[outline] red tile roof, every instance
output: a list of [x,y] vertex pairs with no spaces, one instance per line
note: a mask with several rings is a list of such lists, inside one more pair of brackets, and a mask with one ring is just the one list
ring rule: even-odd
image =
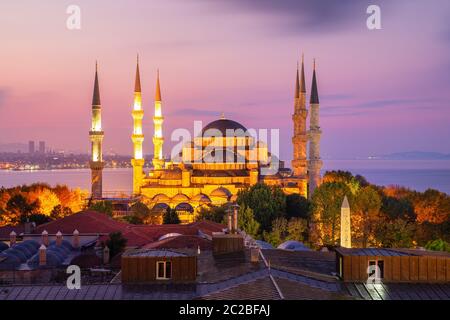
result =
[[10,225],[8,226],[0,227],[0,239],[7,240],[9,240],[10,236],[10,234],[13,230],[16,234],[16,236],[18,236],[22,233],[24,232],[24,225],[22,224],[23,225],[11,226]]
[[177,233],[184,235],[197,236],[200,232],[211,236],[213,232],[221,232],[225,226],[220,224],[208,221],[204,221],[183,225],[134,225],[123,222],[117,221],[105,214],[93,211],[83,211],[58,220],[43,224],[37,227],[35,233],[41,233],[45,230],[50,234],[56,234],[59,230],[64,234],[72,234],[76,228],[82,234],[90,233],[104,235],[114,232],[121,231],[124,237],[128,239],[127,246],[141,246],[158,241],[161,236],[171,233]]
[[201,250],[212,250],[212,243],[211,241],[196,235],[181,235],[172,237],[145,245],[144,248],[149,249],[186,249],[184,248],[193,249],[197,249],[199,246]]

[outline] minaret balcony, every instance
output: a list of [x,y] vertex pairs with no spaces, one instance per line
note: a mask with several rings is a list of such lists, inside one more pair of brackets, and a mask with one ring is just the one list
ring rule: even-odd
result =
[[95,131],[91,130],[90,132],[89,130],[89,135],[92,136],[102,136],[104,135],[104,131],[103,130],[99,131]]

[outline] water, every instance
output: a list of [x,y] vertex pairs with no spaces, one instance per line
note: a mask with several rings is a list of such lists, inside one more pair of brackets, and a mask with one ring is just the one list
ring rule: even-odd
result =
[[[324,160],[324,171],[329,170],[345,170],[350,171],[354,174],[359,174],[365,177],[369,182],[379,185],[402,185],[420,191],[424,191],[429,188],[437,189],[450,195],[450,161],[446,160],[431,160],[427,161],[415,160]],[[11,187],[23,184],[29,184],[37,182],[44,182],[52,185],[61,184],[65,184],[72,188],[90,189],[90,169],[77,169],[75,170],[24,171],[0,171],[0,186]],[[132,169],[105,169],[103,177],[103,185],[105,193],[112,192],[118,192],[131,193],[132,189]]]

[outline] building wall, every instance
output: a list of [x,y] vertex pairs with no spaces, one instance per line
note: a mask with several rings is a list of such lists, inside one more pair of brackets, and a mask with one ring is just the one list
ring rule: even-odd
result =
[[368,264],[370,260],[380,260],[384,261],[384,277],[381,282],[408,282],[412,283],[417,282],[431,283],[444,282],[450,282],[450,258],[442,256],[343,256],[337,253],[337,270],[339,273],[339,259],[343,257],[343,275],[342,277],[344,281],[367,281],[368,276],[367,273]]
[[[127,256],[122,256],[122,270],[121,274],[122,278],[122,283],[140,283],[159,282],[163,283],[170,282],[178,282],[187,283],[196,281],[197,273],[197,256],[173,257],[149,257]],[[168,280],[156,280],[156,263],[159,261],[172,261],[172,279]]]

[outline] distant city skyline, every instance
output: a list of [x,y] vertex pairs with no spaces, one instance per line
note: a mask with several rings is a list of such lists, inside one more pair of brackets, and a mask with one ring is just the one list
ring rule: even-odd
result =
[[0,66],[5,76],[0,87],[0,143],[37,141],[43,140],[58,149],[89,153],[88,135],[95,60],[99,60],[99,74],[103,106],[104,150],[132,156],[131,130],[135,55],[140,54],[144,113],[144,154],[152,154],[153,100],[157,67],[161,72],[161,85],[165,116],[164,134],[167,140],[164,153],[170,155],[170,133],[176,128],[193,129],[193,120],[202,120],[204,124],[219,118],[222,113],[250,128],[281,129],[281,158],[288,162],[292,156],[291,146],[293,102],[296,64],[301,52],[305,52],[307,87],[309,93],[313,58],[317,58],[319,94],[321,98],[322,158],[352,158],[418,150],[450,153],[450,129],[450,91],[450,30],[448,26],[450,3],[444,0],[424,1],[377,1],[382,10],[383,30],[368,31],[365,24],[368,1],[238,1],[222,1],[206,2],[201,0],[136,2],[76,1],[81,9],[81,30],[70,31],[65,26],[67,4],[48,0],[37,3],[32,1],[0,3],[0,11],[6,13],[0,23],[0,30],[9,30],[4,35],[3,55]]

